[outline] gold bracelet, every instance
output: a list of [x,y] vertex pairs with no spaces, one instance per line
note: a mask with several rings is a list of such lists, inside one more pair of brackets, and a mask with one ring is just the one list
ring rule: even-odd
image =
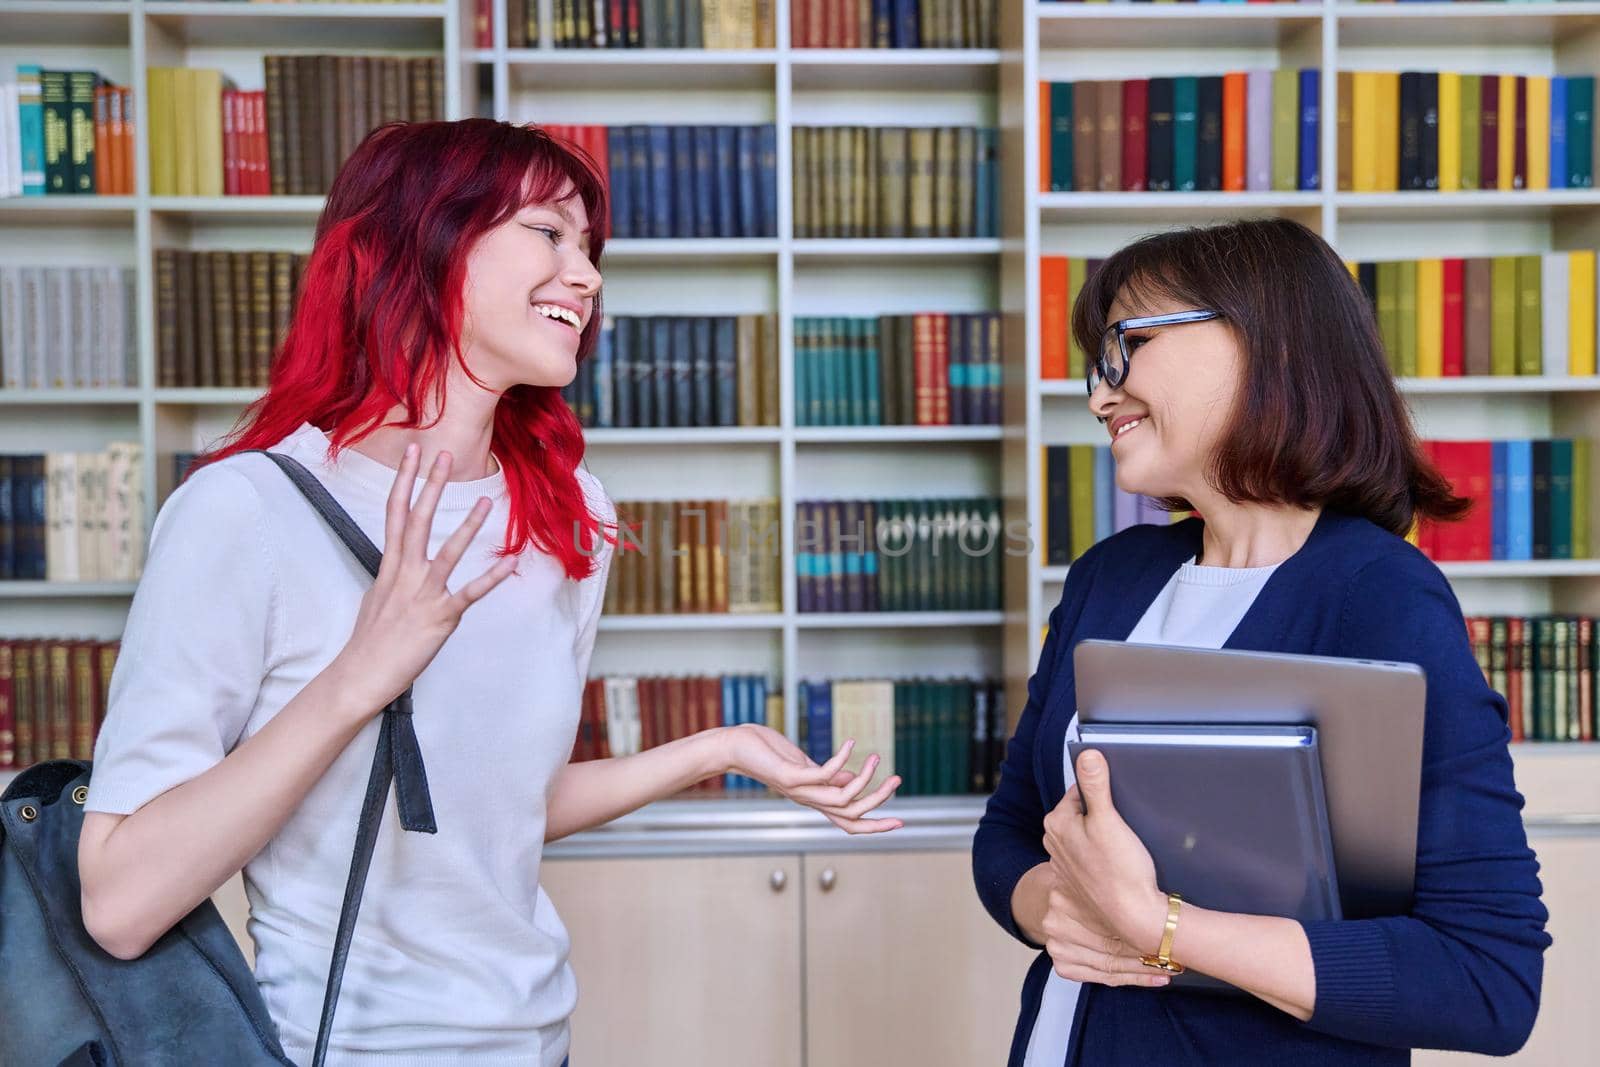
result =
[[1159,969],[1175,975],[1184,973],[1186,967],[1171,960],[1171,952],[1174,940],[1182,898],[1177,892],[1168,892],[1168,912],[1163,934],[1157,954],[1153,956],[1140,956],[1140,962],[1146,966]]

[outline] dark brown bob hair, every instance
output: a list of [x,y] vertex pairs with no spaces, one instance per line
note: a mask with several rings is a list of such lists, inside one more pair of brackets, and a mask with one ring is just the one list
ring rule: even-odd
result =
[[[1097,353],[1113,303],[1120,294],[1131,315],[1145,314],[1159,300],[1218,311],[1245,354],[1240,393],[1207,473],[1213,485],[1231,501],[1320,507],[1365,518],[1403,537],[1417,520],[1454,521],[1471,509],[1471,499],[1457,496],[1423,451],[1384,354],[1371,304],[1335,251],[1316,233],[1296,221],[1274,218],[1245,220],[1149,235],[1115,252],[1086,282],[1072,311],[1072,336],[1085,353]],[[1190,510],[1190,502],[1173,498],[1162,503],[1174,510]]]

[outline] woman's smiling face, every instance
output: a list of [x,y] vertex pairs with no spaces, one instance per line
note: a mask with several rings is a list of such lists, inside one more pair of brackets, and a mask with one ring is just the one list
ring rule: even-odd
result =
[[[1125,491],[1153,497],[1194,498],[1196,490],[1207,485],[1206,470],[1228,422],[1241,383],[1244,355],[1230,328],[1219,319],[1200,322],[1129,330],[1125,336],[1130,355],[1126,377],[1115,390],[1102,381],[1089,398],[1089,408],[1109,430],[1118,486]],[[1158,297],[1136,305],[1126,287],[1112,304],[1105,325],[1126,319],[1194,310],[1191,306]],[[1107,331],[1106,361],[1115,368],[1121,359],[1113,332]]]

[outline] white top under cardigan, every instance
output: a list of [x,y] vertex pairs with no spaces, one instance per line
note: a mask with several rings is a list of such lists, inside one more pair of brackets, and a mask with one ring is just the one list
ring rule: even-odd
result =
[[[415,725],[437,820],[437,834],[403,832],[391,797],[378,838],[344,978],[328,1064],[364,1067],[419,1067],[444,1064],[560,1066],[577,994],[567,932],[539,884],[548,792],[572,752],[610,554],[605,547],[595,574],[579,583],[568,579],[554,557],[532,549],[521,555],[516,572],[472,608],[415,684]],[[271,720],[346,644],[369,578],[283,473],[264,455],[240,455],[199,470],[161,508],[113,677],[87,809],[130,814],[160,794],[199,775]],[[375,716],[317,783],[280,831],[244,868],[258,981],[287,1053],[298,1063],[309,1062],[359,813],[380,724]],[[382,547],[385,502],[396,472],[351,449],[329,466],[326,435],[307,424],[272,449],[294,456],[316,475],[374,543]],[[488,479],[448,484],[439,502],[428,551],[433,557],[482,495],[494,508],[447,584],[454,591],[492,565],[509,517],[505,478],[499,471]],[[614,514],[597,479],[578,471],[591,511],[607,522]]]
[[[1231,635],[1277,567],[1239,568],[1199,566],[1190,558],[1168,581],[1127,638],[1130,642],[1220,649]],[[1079,994],[1079,984],[1049,973],[1024,1061],[1024,1067],[1063,1067]],[[1071,788],[1076,778],[1064,747],[1062,755],[1066,787]],[[1065,732],[1068,740],[1076,740],[1079,726],[1075,715]]]

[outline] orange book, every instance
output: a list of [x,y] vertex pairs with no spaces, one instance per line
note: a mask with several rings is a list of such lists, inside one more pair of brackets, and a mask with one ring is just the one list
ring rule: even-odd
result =
[[1041,354],[1040,377],[1047,380],[1067,379],[1068,315],[1067,299],[1068,291],[1068,259],[1064,256],[1047,255],[1040,258]]
[[1050,97],[1050,82],[1040,82],[1038,86],[1038,98],[1039,110],[1038,125],[1039,167],[1038,178],[1040,191],[1048,192],[1050,188],[1051,160],[1050,141],[1051,120]]
[[134,161],[136,157],[135,142],[136,131],[133,92],[132,88],[124,88],[120,90],[122,97],[122,144],[119,156],[121,167],[121,187],[125,194],[134,194]]
[[101,195],[115,194],[110,177],[110,157],[109,138],[110,130],[109,95],[111,90],[105,87],[96,87],[94,91],[93,114],[94,160],[94,179],[96,192]]
[[1243,71],[1223,75],[1223,191],[1237,192],[1246,190],[1247,76]]

